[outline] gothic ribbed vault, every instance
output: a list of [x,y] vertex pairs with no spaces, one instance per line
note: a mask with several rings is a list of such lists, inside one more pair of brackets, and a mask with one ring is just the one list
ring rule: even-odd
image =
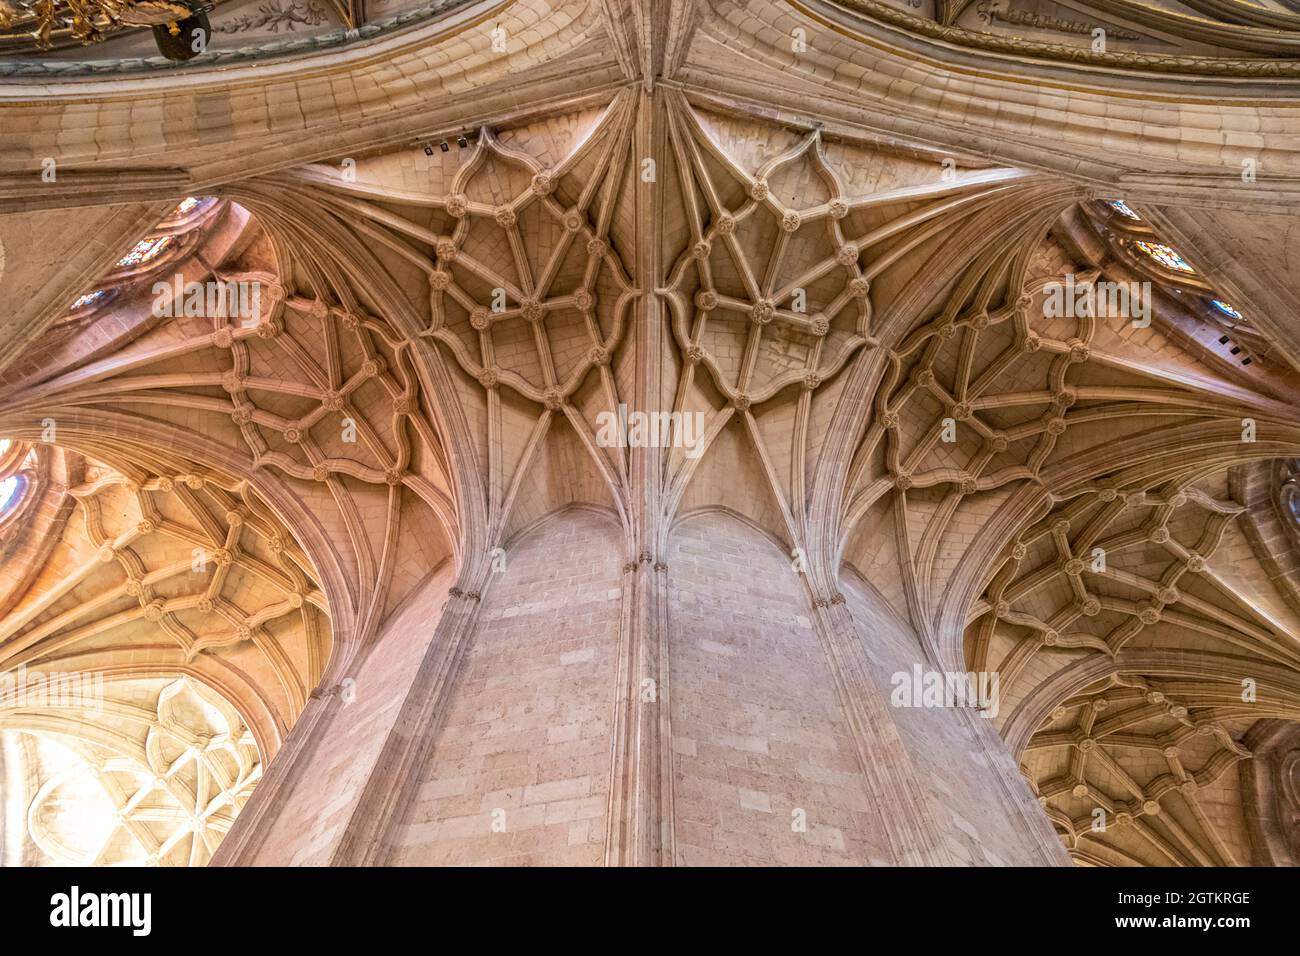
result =
[[[1300,454],[1300,341],[1294,329],[1295,11],[1221,2],[1069,5],[1110,36],[1099,50],[1051,4],[666,2],[442,4],[394,27],[313,47],[189,61],[166,92],[128,56],[139,36],[116,32],[103,47],[119,90],[58,50],[0,61],[0,437],[1,670],[101,675],[97,706],[0,695],[0,854],[13,863],[732,863],[1294,864],[1300,715],[1300,510],[1292,504]],[[912,669],[997,676],[996,708],[891,708],[890,685]],[[61,247],[81,215],[103,218],[98,243]],[[1105,308],[1107,289],[1141,288],[1141,314]],[[310,25],[364,24],[365,5],[345,4]],[[187,287],[241,291],[186,307]],[[151,108],[181,119],[143,133]],[[68,85],[37,92],[57,62]]]

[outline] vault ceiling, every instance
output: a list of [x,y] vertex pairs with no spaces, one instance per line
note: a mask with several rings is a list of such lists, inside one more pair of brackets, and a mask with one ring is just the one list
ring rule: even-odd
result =
[[[164,234],[163,207],[111,245],[97,274],[19,316],[29,336],[0,383],[0,434],[37,452],[30,506],[0,526],[15,586],[0,596],[2,667],[96,666],[137,687],[117,751],[40,748],[69,734],[4,718],[7,801],[128,806],[147,822],[91,837],[28,827],[46,858],[200,863],[312,694],[333,694],[403,601],[447,561],[457,570],[453,595],[478,600],[494,559],[531,526],[566,506],[603,509],[620,523],[627,561],[663,564],[675,522],[696,511],[725,510],[755,525],[802,564],[813,603],[841,603],[840,574],[860,574],[913,626],[933,662],[1000,673],[1003,733],[1067,845],[1083,863],[1166,865],[1252,862],[1289,779],[1290,727],[1300,705],[1300,619],[1294,594],[1278,583],[1272,470],[1300,453],[1294,354],[1268,281],[1161,230],[1167,197],[1183,181],[1235,202],[1237,141],[1164,145],[1162,129],[1231,124],[1241,104],[1192,98],[1142,129],[1112,87],[1132,62],[1116,61],[1057,118],[990,120],[921,83],[909,118],[880,69],[934,34],[913,19],[955,30],[984,4],[896,15],[884,4],[762,4],[749,14],[727,4],[586,5],[565,20],[528,4],[508,4],[498,21],[529,44],[500,59],[460,20],[402,35],[387,66],[345,53],[329,68],[342,87],[393,90],[394,102],[364,109],[341,92],[328,114],[269,110],[294,71],[264,75],[238,102],[198,71],[180,71],[170,105],[220,117],[135,143],[110,91],[84,84],[104,148],[70,139],[65,152],[81,175],[44,194],[22,182],[23,164],[55,147],[70,103],[56,95],[5,159],[4,281],[51,290],[25,247],[15,254],[5,223],[50,230],[123,162],[136,166],[123,191],[155,201],[199,184],[221,199],[164,271],[113,267],[137,239]],[[1069,277],[1082,285],[1135,279],[1161,288],[1149,329],[1112,315],[1049,315],[1050,288]],[[257,308],[156,316],[151,282],[171,272],[258,288]],[[1172,7],[1133,49],[1238,62],[1255,25],[1218,9],[1211,39],[1168,28]],[[132,776],[178,765],[170,742],[159,755],[140,736],[190,742],[183,789],[144,800]],[[608,426],[637,411],[663,414],[671,437],[664,448],[631,450]],[[1101,201],[1162,155],[1170,177],[1128,194],[1139,224],[1119,222]],[[1250,148],[1286,169],[1291,105],[1276,85],[1275,123]],[[1114,146],[1103,159],[1077,145],[1071,123],[1104,113],[1113,121]],[[1176,243],[1192,271],[1179,277],[1131,251],[1136,239]],[[1244,367],[1207,308],[1227,295],[1244,319],[1229,328],[1259,361]],[[761,24],[814,26],[814,53],[795,59]],[[909,34],[886,52],[854,38],[870,17]],[[103,794],[76,781],[126,754],[135,763]],[[203,701],[203,726],[163,713],[172,698]],[[1285,176],[1249,196],[1271,210],[1290,202]],[[67,316],[65,304],[93,288],[112,291],[101,307]],[[71,726],[117,728],[118,715],[67,714]],[[3,117],[34,116],[17,86]],[[1282,863],[1289,830],[1277,823],[1269,859]],[[1118,4],[1096,9],[1122,25],[1136,15]],[[1281,251],[1261,265],[1289,276]]]
[[5,865],[135,865],[200,866],[206,864],[261,776],[262,760],[256,742],[236,710],[199,682],[183,677],[175,679],[136,679],[107,681],[99,694],[56,707],[0,708],[0,771],[6,784],[4,815],[0,830]]

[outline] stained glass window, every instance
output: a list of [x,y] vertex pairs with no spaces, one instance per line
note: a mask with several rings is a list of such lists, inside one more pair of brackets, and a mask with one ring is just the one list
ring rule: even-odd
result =
[[1125,217],[1135,221],[1141,221],[1141,217],[1127,205],[1125,201],[1121,199],[1109,200],[1109,205],[1118,212]]
[[175,237],[169,236],[157,236],[140,240],[117,264],[118,269],[130,268],[147,263],[155,258],[172,245]]
[[164,218],[163,223],[174,223],[190,217],[200,211],[208,208],[217,201],[215,197],[186,197]]
[[177,219],[187,215],[197,207],[203,200],[199,197],[187,197],[179,203],[169,216],[168,218]]
[[1232,319],[1239,320],[1243,319],[1243,314],[1233,306],[1219,299],[1212,299],[1211,302],[1215,308]]
[[102,289],[84,294],[78,297],[71,305],[69,311],[75,312],[88,308],[101,302],[108,294],[108,290]]
[[21,475],[12,475],[0,482],[0,513],[6,512],[20,497],[25,481]]
[[0,439],[0,457],[3,457],[8,451],[11,446],[12,442],[10,439]]
[[1195,269],[1175,250],[1171,247],[1161,243],[1142,241],[1138,241],[1134,243],[1138,249],[1164,267],[1173,271],[1189,274],[1195,274]]

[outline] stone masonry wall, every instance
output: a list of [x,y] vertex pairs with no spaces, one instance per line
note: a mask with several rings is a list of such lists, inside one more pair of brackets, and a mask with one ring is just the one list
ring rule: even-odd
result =
[[669,560],[670,595],[670,695],[676,859],[677,865],[862,864],[884,860],[887,851],[881,822],[869,801],[858,758],[821,645],[812,625],[808,593],[789,561],[769,539],[732,516],[716,512],[688,518],[675,529]]
[[435,628],[455,575],[450,561],[445,564],[387,620],[374,648],[362,662],[355,675],[355,697],[351,704],[338,705],[323,725],[313,730],[321,738],[303,774],[289,793],[283,795],[270,834],[257,851],[254,863],[270,865],[322,865],[327,864],[402,706]]
[[397,864],[597,865],[603,862],[609,788],[611,732],[621,609],[622,536],[612,521],[588,511],[570,510],[552,517],[508,550],[505,573],[488,590],[417,796],[408,810],[398,838]]
[[[890,707],[911,763],[910,773],[927,800],[956,862],[969,865],[1043,865],[1049,862],[1068,864],[1069,859],[1053,835],[1047,845],[1056,858],[1046,861],[1035,849],[1027,820],[1050,832],[1050,825],[1016,767],[1015,762],[995,728],[995,721],[951,708]],[[850,573],[842,575],[841,588],[882,695],[892,697],[894,674],[912,675],[913,666],[920,662],[923,673],[932,667],[925,660],[918,639],[884,602]]]
[[[675,865],[888,864],[889,811],[869,790],[823,647],[814,627],[807,586],[778,546],[750,525],[727,513],[692,514],[675,528],[667,561],[670,609],[667,668]],[[505,571],[491,584],[458,672],[420,785],[398,828],[392,864],[600,865],[604,861],[611,764],[611,726],[620,636],[623,552],[620,532],[610,518],[575,508],[553,516],[508,549]],[[287,796],[257,863],[316,864],[327,863],[409,687],[450,585],[449,571],[433,580],[388,623],[386,639],[358,671],[357,701],[336,711],[307,773]],[[993,727],[952,709],[890,708],[907,750],[907,769],[945,837],[953,861],[976,865],[1069,862],[1045,857],[1036,840],[1046,822]],[[882,696],[891,694],[891,676],[922,660],[916,636],[870,589],[848,574],[841,585]]]

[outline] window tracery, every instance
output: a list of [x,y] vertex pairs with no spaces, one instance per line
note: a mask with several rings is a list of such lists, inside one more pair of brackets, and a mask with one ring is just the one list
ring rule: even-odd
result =
[[1101,255],[1093,262],[1109,281],[1129,281],[1136,275],[1148,278],[1152,286],[1165,295],[1156,300],[1166,303],[1160,312],[1167,328],[1178,328],[1228,361],[1245,368],[1273,353],[1273,346],[1250,320],[1245,311],[1225,299],[1176,248],[1162,241],[1160,235],[1121,199],[1084,203],[1082,209],[1092,230],[1108,247],[1109,255]]
[[1122,199],[1109,200],[1109,205],[1115,210],[1123,216],[1134,221],[1142,221],[1141,216],[1137,213]]
[[9,439],[0,439],[0,523],[7,523],[7,519],[16,514],[25,501],[34,480],[34,471],[36,464],[35,452],[24,445],[15,443]]
[[1196,275],[1196,270],[1175,249],[1164,243],[1142,240],[1138,240],[1133,243],[1140,251],[1160,265],[1169,270],[1190,275]]
[[20,499],[25,486],[25,482],[21,475],[14,474],[0,481],[0,515],[6,513],[12,505]]
[[172,679],[134,679],[98,685],[102,699],[77,699],[69,706],[49,707],[12,694],[0,701],[0,736],[33,738],[27,748],[8,747],[7,753],[27,753],[20,769],[34,792],[23,808],[28,843],[24,855],[29,862],[63,865],[195,866],[207,863],[260,778],[263,761],[248,726],[238,712],[212,690],[189,676]]
[[129,269],[149,263],[168,249],[175,240],[173,236],[154,236],[139,241],[115,266],[119,269]]
[[1231,305],[1219,299],[1211,299],[1211,305],[1220,312],[1232,319],[1239,321],[1244,319],[1243,313]]
[[204,197],[192,196],[185,198],[162,220],[162,224],[173,224],[180,223],[214,207],[218,201],[216,197]]
[[80,322],[95,316],[120,297],[125,290],[135,287],[144,273],[153,273],[166,262],[181,262],[188,253],[196,248],[205,226],[213,222],[221,201],[218,197],[185,197],[163,218],[158,222],[150,234],[138,241],[116,264],[100,286],[84,293],[70,303],[64,322]]
[[88,309],[96,307],[104,303],[109,295],[109,289],[98,289],[82,295],[75,299],[69,308],[69,313],[76,313]]

